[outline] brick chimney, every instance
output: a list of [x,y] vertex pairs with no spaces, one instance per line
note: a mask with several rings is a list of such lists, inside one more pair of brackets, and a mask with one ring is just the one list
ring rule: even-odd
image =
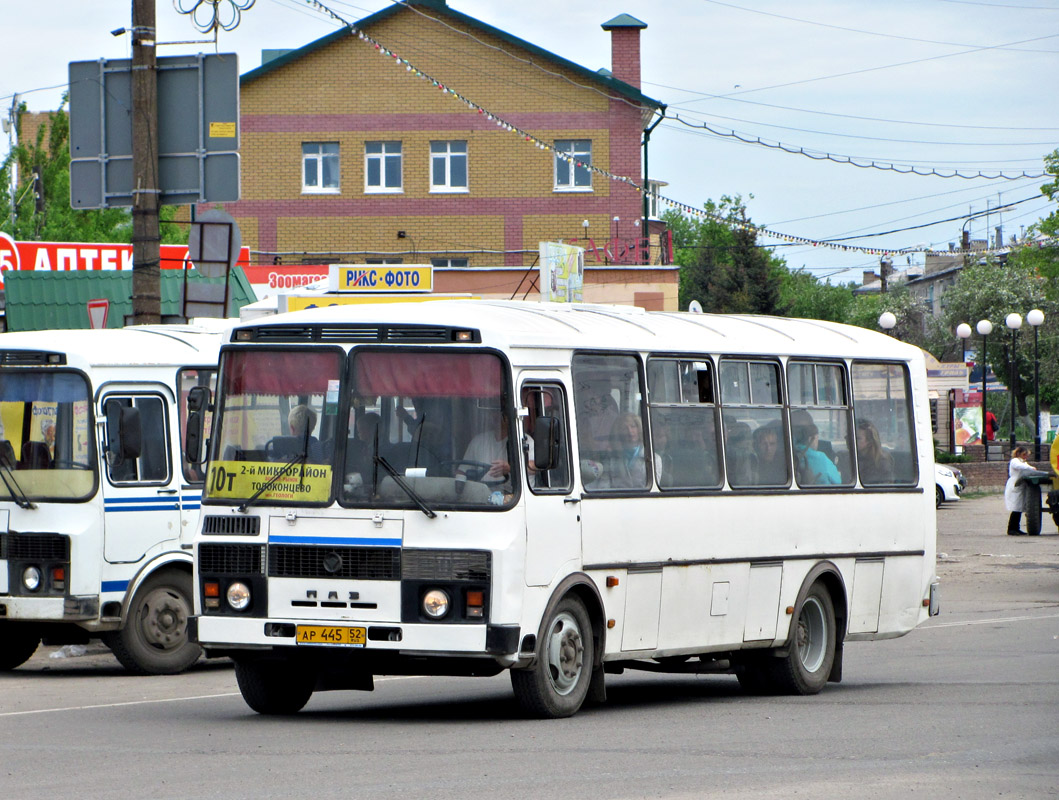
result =
[[640,30],[648,27],[645,23],[627,14],[621,14],[602,24],[602,29],[611,32],[612,63],[611,72],[613,77],[638,89],[641,88],[640,73]]

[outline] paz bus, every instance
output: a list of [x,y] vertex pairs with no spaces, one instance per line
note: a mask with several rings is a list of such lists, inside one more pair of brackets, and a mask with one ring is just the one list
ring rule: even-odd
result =
[[321,309],[282,315],[234,328],[221,353],[217,393],[193,389],[193,406],[214,409],[202,518],[195,542],[195,637],[208,654],[231,656],[244,701],[261,714],[295,713],[317,689],[372,689],[374,675],[495,675],[507,669],[518,704],[533,717],[563,717],[605,699],[606,675],[628,670],[734,674],[746,691],[812,694],[841,677],[845,644],[905,635],[938,610],[933,453],[922,351],[874,331],[812,320],[647,312],[633,308],[466,300]]
[[221,333],[197,327],[160,325],[106,330],[61,330],[0,334],[0,670],[16,669],[33,655],[43,638],[49,644],[77,644],[101,637],[128,671],[161,675],[182,671],[201,655],[200,647],[187,639],[187,621],[193,607],[191,542],[199,513],[203,473],[181,456],[187,394],[195,386],[208,386],[215,380]]

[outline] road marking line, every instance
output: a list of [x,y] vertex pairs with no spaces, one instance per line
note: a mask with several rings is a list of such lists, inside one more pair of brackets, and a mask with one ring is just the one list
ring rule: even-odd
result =
[[940,623],[922,626],[923,629],[928,629],[950,627],[975,625],[1035,620],[1042,620],[1059,618],[1059,614],[1025,616],[1001,618],[994,618],[982,620],[972,620],[957,622]]
[[[122,707],[139,705],[198,700],[240,696],[239,691],[219,694],[169,698],[149,699],[102,704],[6,712],[0,712],[0,718],[18,716],[59,712],[87,710]],[[413,679],[425,676],[389,676],[374,679],[376,683],[389,681]]]

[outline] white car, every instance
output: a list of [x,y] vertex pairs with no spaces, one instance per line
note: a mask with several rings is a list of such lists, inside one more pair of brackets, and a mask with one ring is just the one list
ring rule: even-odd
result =
[[936,506],[940,507],[942,502],[959,500],[962,489],[960,477],[955,470],[936,462],[935,466],[936,486]]

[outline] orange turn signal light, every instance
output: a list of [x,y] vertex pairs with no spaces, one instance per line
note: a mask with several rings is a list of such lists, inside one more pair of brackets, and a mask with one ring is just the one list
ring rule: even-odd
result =
[[480,590],[471,590],[466,593],[466,601],[468,606],[484,606],[484,593]]
[[204,595],[207,597],[219,597],[219,583],[213,582],[208,582],[204,584]]
[[608,576],[606,579],[606,585],[609,589],[615,587],[619,585],[619,578],[615,576]]

